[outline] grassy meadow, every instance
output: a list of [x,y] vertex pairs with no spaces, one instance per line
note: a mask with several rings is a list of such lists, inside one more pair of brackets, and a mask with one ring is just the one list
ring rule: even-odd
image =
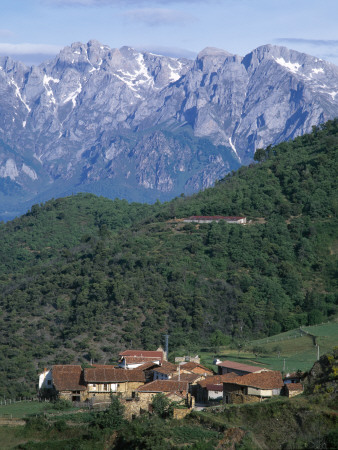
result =
[[318,351],[317,343],[319,346],[319,352],[320,356],[330,351],[333,347],[338,346],[338,319],[328,323],[299,328],[267,338],[251,341],[246,343],[240,348],[221,347],[217,352],[213,351],[201,351],[201,362],[209,366],[212,365],[215,356],[221,360],[227,359],[245,364],[261,365],[270,369],[291,372],[299,370],[305,371],[309,370],[317,359]]

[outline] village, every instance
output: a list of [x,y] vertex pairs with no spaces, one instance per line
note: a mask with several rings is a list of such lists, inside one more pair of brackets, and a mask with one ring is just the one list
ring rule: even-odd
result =
[[174,411],[174,417],[179,419],[184,417],[193,410],[223,403],[230,404],[238,404],[260,402],[273,397],[282,395],[292,397],[303,392],[301,373],[287,374],[283,378],[281,372],[265,368],[236,362],[215,360],[217,372],[202,365],[198,357],[187,357],[175,358],[175,363],[168,362],[166,351],[160,348],[155,351],[135,350],[127,350],[120,353],[117,365],[92,364],[85,367],[78,365],[55,365],[39,374],[39,395],[41,399],[50,398],[68,400],[79,406],[92,407],[109,404],[112,396],[117,395],[125,407],[125,417],[130,420],[152,409],[153,397],[160,393],[178,406]]

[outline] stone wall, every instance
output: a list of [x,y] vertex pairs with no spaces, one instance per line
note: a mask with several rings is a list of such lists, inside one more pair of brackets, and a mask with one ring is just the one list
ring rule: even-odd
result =
[[194,362],[198,364],[200,363],[200,359],[197,354],[195,357],[191,356],[175,357],[175,363],[186,362]]
[[261,400],[261,398],[256,396],[243,394],[244,393],[231,393],[230,396],[230,402],[228,403],[237,404],[249,403],[260,402]]
[[187,415],[191,413],[192,409],[193,408],[184,408],[186,409],[180,408],[174,408],[173,413],[173,418],[177,420],[180,420],[187,416]]

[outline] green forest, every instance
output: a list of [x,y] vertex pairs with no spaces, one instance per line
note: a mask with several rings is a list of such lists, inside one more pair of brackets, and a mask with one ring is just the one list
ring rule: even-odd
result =
[[[118,199],[114,201],[88,194],[80,194],[35,205],[24,216],[0,225],[0,304],[0,396],[28,395],[36,390],[37,370],[50,364],[94,361],[104,363],[113,362],[120,350],[129,347],[153,349],[163,343],[163,334],[169,333],[171,350],[186,348],[191,350],[210,345],[215,335],[239,343],[247,339],[269,336],[304,325],[314,325],[337,315],[338,192],[337,183],[338,120],[335,119],[292,141],[255,151],[255,163],[231,173],[213,187],[189,197],[181,196],[169,202],[150,205],[133,203]],[[199,225],[179,221],[189,215],[244,215],[249,220],[246,225],[228,224],[224,222]]]

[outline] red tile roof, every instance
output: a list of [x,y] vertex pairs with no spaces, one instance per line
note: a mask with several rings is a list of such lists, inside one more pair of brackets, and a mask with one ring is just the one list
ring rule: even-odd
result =
[[142,364],[146,362],[150,362],[159,361],[161,364],[162,359],[158,357],[154,357],[138,356],[124,356],[121,358],[121,362],[123,359],[123,363],[124,361],[128,364]]
[[165,361],[164,361],[162,365],[154,369],[154,372],[156,372],[164,374],[170,374],[174,373],[178,370],[178,366],[169,362]]
[[129,369],[132,370],[142,370],[142,371],[154,369],[155,370],[159,367],[161,367],[158,364],[151,361],[147,362],[146,362],[139,366],[135,369]]
[[278,371],[267,371],[259,373],[251,373],[246,375],[240,376],[233,380],[225,381],[225,383],[229,383],[243,386],[247,386],[262,389],[276,389],[281,388],[284,386],[281,373]]
[[137,370],[129,370],[118,368],[85,368],[84,371],[84,381],[92,383],[104,383],[131,382],[145,382],[145,375],[143,371]]
[[202,374],[184,373],[180,373],[180,375],[177,374],[179,373],[175,373],[172,378],[172,380],[178,380],[179,377],[181,381],[188,381],[186,382],[192,383],[204,376]]
[[116,366],[111,364],[111,365],[95,364],[96,363],[92,364],[92,367],[95,368],[106,368],[110,369],[113,368],[117,368]]
[[238,376],[237,374],[233,373],[227,373],[227,374],[211,376],[206,378],[205,379],[198,382],[198,386],[199,385],[204,388],[205,387],[209,384],[220,384],[227,381],[231,382],[230,381],[237,378]]
[[79,365],[54,365],[52,368],[52,375],[53,383],[57,391],[77,391],[86,389],[82,375],[82,367]]
[[287,383],[286,385],[285,383],[286,388],[290,391],[303,391],[303,385],[300,383]]
[[186,362],[188,363],[181,364],[181,369],[182,369],[190,371],[194,370],[196,368],[200,368],[208,373],[212,372],[212,370],[207,368],[202,365],[198,363],[192,362]]
[[250,365],[240,363],[227,360],[221,362],[216,364],[218,366],[236,370],[246,371],[247,372],[252,373],[266,369],[263,367],[252,366]]
[[179,391],[177,392],[187,391],[188,389],[188,382],[184,381],[162,380],[155,380],[155,381],[145,384],[145,385],[138,388],[137,389],[138,392],[148,392],[152,393],[163,392],[174,392]]
[[209,384],[205,386],[208,391],[215,391],[220,392],[222,391],[223,393],[223,384]]

